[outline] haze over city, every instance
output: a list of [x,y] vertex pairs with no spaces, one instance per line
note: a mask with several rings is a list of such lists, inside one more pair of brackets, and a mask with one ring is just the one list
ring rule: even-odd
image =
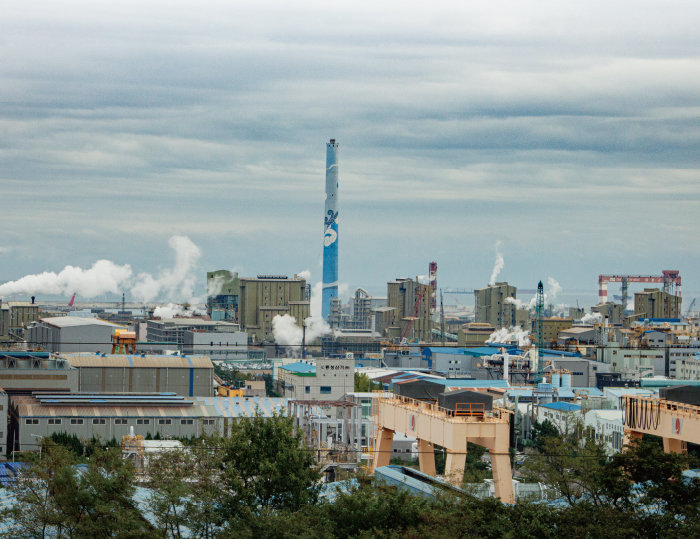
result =
[[[4,6],[1,35],[0,180],[3,186],[2,283],[45,271],[59,272],[68,264],[86,269],[101,258],[155,277],[174,266],[169,238],[184,235],[201,251],[193,287],[195,295],[204,295],[204,270],[227,267],[246,275],[310,271],[312,282],[320,282],[325,143],[331,136],[339,141],[341,229],[340,236],[340,280],[350,292],[360,286],[381,294],[390,278],[424,274],[429,260],[439,261],[440,287],[482,287],[489,281],[498,247],[506,262],[499,277],[531,290],[550,275],[566,290],[587,291],[594,301],[598,273],[657,274],[672,267],[682,272],[686,291],[698,290],[700,259],[697,252],[700,137],[700,39],[695,27],[700,8],[693,2],[590,2],[576,8],[549,2],[498,2],[480,6],[441,1],[409,9],[405,3],[303,3],[263,2],[254,4],[149,2],[94,5],[87,2],[12,4]],[[165,287],[156,298],[183,300]]]

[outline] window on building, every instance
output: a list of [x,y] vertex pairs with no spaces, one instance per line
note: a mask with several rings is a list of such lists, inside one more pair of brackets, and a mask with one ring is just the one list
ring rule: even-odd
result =
[[161,425],[169,425],[172,423],[171,419],[159,419],[158,422]]
[[39,420],[37,419],[25,419],[25,424],[28,425],[35,425],[39,424]]
[[332,390],[331,386],[320,386],[320,393],[323,394],[330,394]]
[[137,419],[137,425],[146,425],[150,424],[150,420],[148,419]]
[[305,393],[310,393],[310,386],[305,386]]
[[182,419],[181,422],[182,425],[192,425],[193,423],[193,419]]
[[74,418],[70,420],[70,424],[73,425],[82,425],[84,424],[84,420],[82,419],[78,419]]
[[204,419],[203,422],[204,425],[213,425],[215,424],[215,420],[213,419]]
[[118,418],[114,420],[114,424],[117,425],[126,425],[127,423],[127,419],[125,418]]
[[62,424],[62,420],[61,419],[53,418],[49,418],[48,420],[48,424],[51,425],[58,425]]
[[92,422],[93,425],[102,425],[106,424],[106,419],[102,418],[96,418],[98,419],[93,419]]

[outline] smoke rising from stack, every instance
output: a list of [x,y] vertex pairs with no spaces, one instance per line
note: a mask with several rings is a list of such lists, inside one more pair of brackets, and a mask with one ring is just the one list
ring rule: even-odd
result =
[[493,332],[486,341],[488,343],[509,343],[516,340],[519,346],[525,346],[530,345],[529,332],[517,327],[511,327],[509,328],[502,328]]
[[[303,329],[297,325],[296,317],[287,314],[283,315],[277,315],[272,319],[273,335],[276,344],[291,347],[288,353],[294,357],[299,357],[301,353],[300,344],[301,346],[304,336]],[[307,317],[304,322],[306,326],[306,343],[310,343],[331,331],[330,327],[321,317]]]
[[187,236],[172,236],[167,243],[174,250],[175,258],[173,267],[162,271],[156,278],[150,273],[139,273],[135,278],[130,264],[120,265],[108,260],[98,260],[88,269],[67,265],[59,272],[47,272],[27,275],[15,281],[10,281],[0,285],[0,296],[23,295],[70,295],[75,293],[80,297],[89,299],[108,293],[116,294],[127,289],[135,299],[143,302],[159,299],[186,300],[191,303],[197,303],[194,293],[197,264],[202,252]]
[[494,265],[489,281],[489,287],[495,284],[497,278],[504,266],[504,259],[500,251],[501,241],[497,241],[495,245],[496,257]]
[[590,324],[601,323],[603,319],[602,314],[596,312],[594,313],[588,313],[583,316],[580,321],[583,324]]

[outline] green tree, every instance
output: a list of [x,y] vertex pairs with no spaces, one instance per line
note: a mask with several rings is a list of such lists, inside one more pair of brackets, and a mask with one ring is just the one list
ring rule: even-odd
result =
[[560,433],[554,424],[548,420],[541,423],[536,421],[535,422],[532,427],[532,431],[531,436],[536,449],[541,452],[543,452],[545,440],[552,437],[559,437]]
[[47,438],[42,441],[42,458],[22,473],[15,484],[10,487],[16,500],[12,507],[3,511],[2,517],[11,519],[16,525],[3,536],[13,537],[147,537],[152,530],[133,503],[134,485],[134,471],[130,463],[123,460],[119,450],[97,448],[91,456],[85,469],[75,468],[76,457],[73,452]]
[[263,507],[296,510],[308,503],[315,503],[318,491],[317,483],[320,474],[315,465],[313,455],[306,447],[300,432],[294,432],[292,418],[278,415],[267,417],[257,416],[241,419],[234,423],[230,437],[213,441],[222,446],[220,450],[221,482],[224,494],[221,501],[224,512],[229,519],[240,516],[242,507],[254,512]]
[[8,487],[15,500],[12,505],[0,511],[0,516],[4,522],[12,521],[13,525],[1,536],[12,538],[18,537],[39,538],[64,535],[66,531],[62,509],[54,496],[55,493],[74,492],[76,480],[73,466],[77,457],[71,450],[48,439],[43,439],[42,444],[42,458],[20,473],[16,481]]

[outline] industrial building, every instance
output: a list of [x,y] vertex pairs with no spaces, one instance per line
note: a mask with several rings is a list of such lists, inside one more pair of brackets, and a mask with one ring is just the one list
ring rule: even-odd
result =
[[508,284],[507,282],[498,282],[493,285],[480,289],[474,291],[475,301],[475,322],[482,323],[487,323],[498,329],[505,327],[511,327],[516,325],[516,304],[506,301],[507,298],[516,298],[517,288]]
[[0,352],[0,385],[8,394],[29,394],[33,391],[38,390],[65,391],[77,391],[78,385],[78,371],[72,368],[69,362],[64,359],[53,357],[47,352],[13,352]]
[[375,330],[374,310],[378,308],[387,306],[387,297],[374,297],[362,288],[358,288],[355,293],[353,300],[353,309],[352,324],[355,329]]
[[488,323],[471,322],[462,326],[458,333],[458,344],[460,347],[479,346],[484,345],[496,328]]
[[432,289],[429,284],[422,284],[410,278],[400,278],[387,283],[387,319],[383,322],[387,325],[385,329],[387,338],[417,340],[423,342],[432,342],[432,320],[430,314],[430,308]]
[[329,401],[340,400],[345,394],[354,390],[354,359],[336,358],[319,358],[312,362],[298,362],[279,366],[279,375],[284,387],[284,394],[287,398],[303,400],[324,400]]
[[573,327],[573,320],[570,318],[550,317],[548,318],[544,318],[542,322],[544,343],[548,345],[557,343],[558,336],[561,331],[569,329]]
[[56,357],[66,361],[77,371],[77,392],[112,393],[156,393],[167,392],[192,397],[200,396],[209,397],[214,393],[213,366],[208,356],[143,355],[105,354],[61,354]]
[[[197,317],[176,317],[178,318],[154,319],[148,320],[146,324],[146,340],[150,343],[155,343],[159,345],[172,343],[172,347],[165,348],[179,350],[185,345],[185,331],[203,331],[213,333],[237,333],[240,329],[240,325],[231,322],[213,321]],[[151,349],[159,348],[156,346]]]
[[7,455],[8,424],[9,410],[9,401],[7,393],[0,387],[0,457]]
[[126,329],[126,327],[95,318],[87,318],[72,316],[54,317],[42,318],[30,324],[27,331],[27,344],[32,348],[38,348],[50,353],[106,353],[112,348],[112,335],[116,329]]
[[307,291],[306,280],[295,275],[292,279],[284,275],[258,275],[257,278],[239,278],[240,290],[238,318],[242,330],[247,332],[253,343],[273,340],[272,327],[272,321],[276,315],[290,315],[296,319],[297,324],[301,327],[304,320],[310,316],[310,304],[307,297]]
[[206,355],[213,361],[243,361],[248,359],[248,335],[244,332],[225,332],[217,331],[213,332],[204,330],[186,330],[184,333],[183,354],[188,356],[195,355]]
[[229,435],[231,426],[238,417],[251,417],[259,413],[269,417],[274,413],[286,413],[288,399],[251,397],[241,398],[199,397],[190,399],[174,394],[93,394],[37,393],[33,395],[13,397],[10,404],[10,434],[8,445],[18,451],[38,450],[40,439],[58,431],[74,435],[83,440],[88,440],[93,437],[106,441],[114,438],[119,440],[133,429],[135,434],[146,437],[179,438],[212,434]]
[[646,319],[678,319],[680,314],[681,306],[681,297],[669,293],[658,289],[650,288],[645,288],[643,292],[636,292],[634,295],[634,317],[637,319],[641,318]]
[[206,282],[207,296],[207,313],[213,321],[226,321],[237,322],[238,305],[240,290],[238,274],[227,270],[218,270],[216,271],[207,272]]
[[28,325],[38,319],[39,313],[38,305],[33,302],[22,302],[11,301],[9,302],[0,302],[0,342],[22,341],[25,337],[25,331]]
[[618,304],[611,302],[601,303],[590,308],[592,313],[597,313],[601,315],[601,320],[607,319],[610,325],[618,325],[623,323],[623,309],[625,308],[622,304]]

